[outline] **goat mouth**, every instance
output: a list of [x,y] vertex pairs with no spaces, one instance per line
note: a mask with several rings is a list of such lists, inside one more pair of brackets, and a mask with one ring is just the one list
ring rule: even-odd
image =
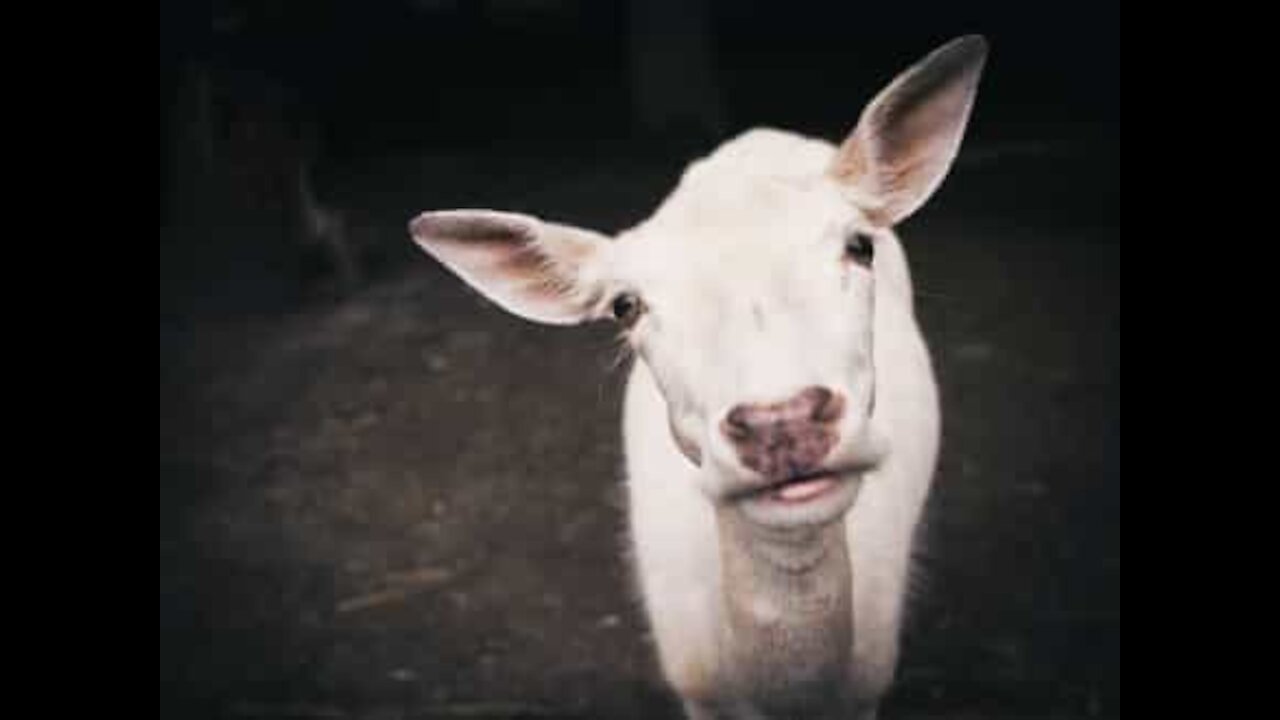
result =
[[760,526],[780,529],[823,525],[835,521],[844,515],[853,504],[859,492],[862,477],[861,473],[835,469],[824,470],[796,475],[758,487],[737,497],[736,505],[745,515],[747,519]]
[[842,480],[835,472],[827,470],[795,476],[771,485],[760,492],[766,500],[786,504],[799,504],[815,500],[833,491]]

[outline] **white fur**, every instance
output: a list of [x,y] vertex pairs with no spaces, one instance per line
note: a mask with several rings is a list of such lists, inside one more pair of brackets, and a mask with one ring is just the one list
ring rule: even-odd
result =
[[[949,43],[906,72],[872,103],[842,147],[779,130],[751,129],[689,166],[678,185],[651,217],[610,241],[591,233],[510,213],[451,211],[422,214],[410,226],[417,243],[510,312],[541,322],[570,323],[607,317],[616,298],[632,293],[643,308],[625,334],[638,357],[627,383],[623,422],[630,524],[638,582],[665,675],[695,716],[712,706],[735,714],[755,712],[750,702],[734,696],[734,668],[728,667],[726,589],[762,627],[774,622],[795,590],[786,582],[749,597],[722,586],[722,520],[742,513],[761,528],[788,516],[791,528],[842,522],[848,551],[852,621],[851,654],[830,666],[846,673],[860,717],[871,717],[893,677],[914,536],[934,473],[940,434],[938,395],[929,354],[914,315],[911,275],[902,246],[890,227],[925,202],[951,163],[963,133],[986,52],[985,41],[971,36]],[[847,513],[848,492],[837,502],[800,504],[796,515],[750,515],[739,494],[779,478],[762,478],[741,459],[721,424],[736,405],[781,403],[816,385],[829,390],[845,404],[822,465],[860,488]],[[847,240],[861,234],[875,238],[871,266],[846,253]],[[805,618],[801,628],[817,633],[845,624]],[[730,557],[757,541],[732,535]],[[843,589],[843,569],[822,574]],[[755,662],[750,655],[732,655],[746,666]]]
[[[854,575],[854,683],[858,696],[878,697],[890,683],[896,661],[899,628],[913,535],[933,474],[939,435],[938,397],[928,354],[913,313],[910,276],[898,238],[889,231],[877,236],[873,330],[876,403],[872,429],[886,440],[890,452],[878,469],[867,474],[856,504],[844,520]],[[699,489],[703,472],[678,452],[667,426],[667,404],[646,364],[638,361],[630,373],[625,402],[624,428],[631,524],[639,580],[665,674],[683,696],[695,698],[708,694],[721,669],[715,640],[720,620],[719,556],[712,507]],[[723,262],[718,277],[705,277],[694,287],[717,286],[756,274],[761,259],[772,256],[741,245],[758,236],[702,232],[722,220],[716,209],[734,215],[729,224],[758,221],[773,226],[764,213],[783,213],[782,226],[793,219],[784,207],[769,205],[768,195],[789,184],[811,185],[807,192],[824,193],[823,171],[836,149],[830,144],[772,130],[754,130],[729,143],[708,160],[696,163],[653,221],[662,225],[688,223],[668,236],[716,245],[706,250]],[[723,188],[744,182],[752,177],[755,211],[728,200],[743,195]],[[646,259],[656,265],[676,260],[651,247]],[[765,243],[777,238],[763,232],[756,242]],[[690,291],[687,303],[707,301]],[[790,378],[795,372],[773,369],[779,377]],[[832,315],[845,320],[840,308],[832,308]]]

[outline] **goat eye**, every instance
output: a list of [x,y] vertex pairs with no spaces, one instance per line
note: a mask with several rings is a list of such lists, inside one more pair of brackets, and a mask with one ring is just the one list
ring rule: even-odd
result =
[[870,267],[874,256],[874,243],[872,235],[862,232],[854,232],[845,239],[845,258],[865,267]]
[[643,311],[643,305],[639,297],[632,293],[623,293],[614,298],[611,306],[613,315],[618,322],[628,327],[636,322]]

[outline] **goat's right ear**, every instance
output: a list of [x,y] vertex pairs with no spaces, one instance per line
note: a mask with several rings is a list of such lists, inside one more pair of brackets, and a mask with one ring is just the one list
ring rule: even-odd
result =
[[410,233],[417,244],[483,295],[511,313],[532,321],[550,324],[570,325],[596,318],[599,304],[599,288],[591,279],[590,262],[597,257],[605,237],[585,229],[545,222],[532,216],[487,210],[450,210],[422,213],[409,224]]

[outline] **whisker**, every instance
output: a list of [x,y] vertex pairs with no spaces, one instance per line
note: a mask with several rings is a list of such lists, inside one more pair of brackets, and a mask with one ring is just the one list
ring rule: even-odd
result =
[[610,372],[615,371],[634,355],[634,349],[628,341],[625,335],[620,335],[615,338],[616,345],[614,349],[614,356],[611,362],[606,366]]
[[603,402],[605,397],[610,375],[624,365],[634,354],[634,349],[628,341],[625,334],[620,334],[614,338],[614,346],[611,351],[611,355],[602,366],[606,372],[598,377],[597,390],[597,400]]

